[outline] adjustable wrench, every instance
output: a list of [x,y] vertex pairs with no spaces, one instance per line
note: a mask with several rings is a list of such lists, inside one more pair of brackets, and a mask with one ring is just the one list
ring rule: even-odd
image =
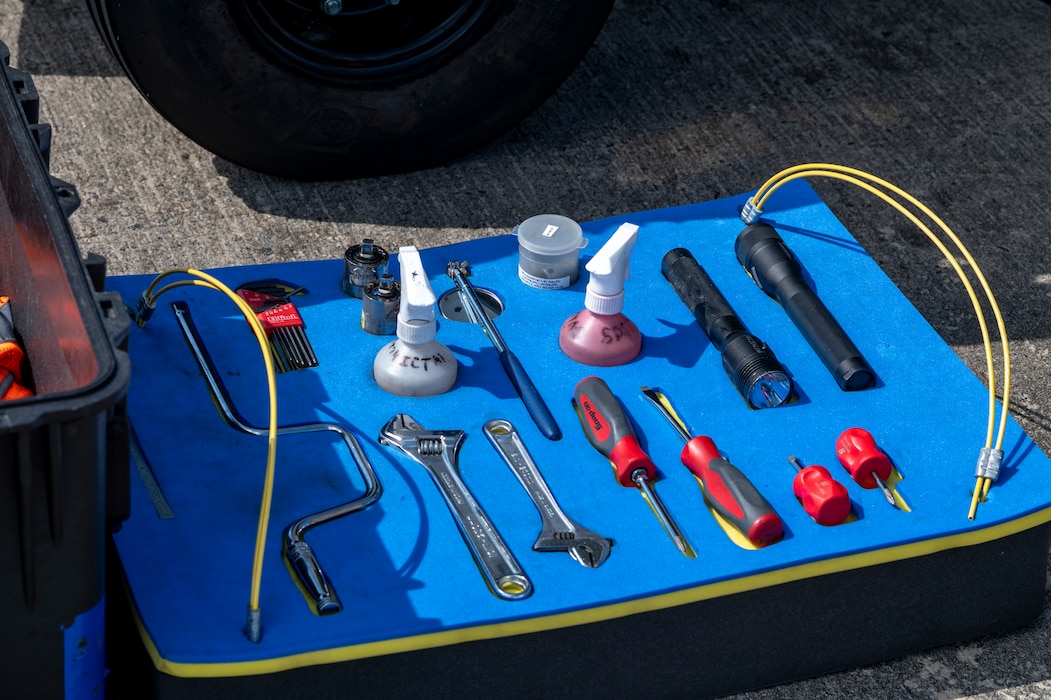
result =
[[458,453],[466,434],[459,430],[427,431],[408,414],[397,414],[382,428],[379,438],[380,443],[396,449],[425,468],[430,474],[451,512],[462,536],[493,594],[504,600],[522,600],[533,593],[532,583],[460,476],[457,461]]
[[484,425],[483,430],[490,442],[503,458],[532,499],[541,516],[543,529],[532,547],[536,552],[568,551],[571,557],[582,565],[593,568],[600,566],[609,556],[612,542],[592,531],[577,524],[562,511],[515,428],[509,421],[499,419],[489,421]]

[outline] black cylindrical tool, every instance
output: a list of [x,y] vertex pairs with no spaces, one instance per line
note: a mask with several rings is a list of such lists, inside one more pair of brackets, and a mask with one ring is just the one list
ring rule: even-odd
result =
[[737,258],[751,277],[764,292],[778,301],[844,391],[853,391],[871,388],[876,385],[876,374],[857,348],[805,280],[799,262],[775,230],[766,223],[756,223],[746,227],[739,235],[734,246]]
[[791,396],[792,381],[770,348],[761,340],[750,333],[703,268],[689,251],[683,248],[676,248],[667,252],[662,260],[661,271],[700,325],[721,355],[724,367],[736,387],[751,408],[755,409],[779,406]]

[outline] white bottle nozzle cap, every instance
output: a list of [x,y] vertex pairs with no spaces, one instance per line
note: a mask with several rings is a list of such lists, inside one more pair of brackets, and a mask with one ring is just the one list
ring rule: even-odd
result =
[[424,270],[419,252],[415,246],[404,246],[399,249],[398,259],[401,277],[401,300],[398,314],[397,337],[408,344],[421,344],[433,340],[436,334],[436,324],[434,308],[436,299],[428,278]]
[[620,312],[623,307],[624,280],[629,278],[630,256],[637,239],[639,226],[624,222],[584,267],[590,274],[585,296],[585,307],[594,313],[602,315],[612,315]]

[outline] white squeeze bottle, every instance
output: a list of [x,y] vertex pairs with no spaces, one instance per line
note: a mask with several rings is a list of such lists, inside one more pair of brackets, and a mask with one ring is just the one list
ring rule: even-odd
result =
[[377,354],[373,363],[373,374],[376,382],[387,391],[400,396],[423,397],[443,393],[452,387],[457,377],[457,360],[448,347],[435,340],[437,326],[434,308],[436,299],[415,246],[402,246],[398,254],[401,278],[401,299],[397,323],[397,338],[383,347]]

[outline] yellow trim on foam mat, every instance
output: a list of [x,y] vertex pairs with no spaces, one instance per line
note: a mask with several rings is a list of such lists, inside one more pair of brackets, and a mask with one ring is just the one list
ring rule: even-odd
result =
[[132,605],[136,624],[145,646],[157,669],[163,673],[182,678],[212,678],[260,675],[316,665],[343,662],[379,656],[594,623],[693,603],[796,581],[924,556],[954,549],[983,544],[1019,533],[1051,521],[1051,506],[1023,517],[996,526],[867,552],[818,561],[644,598],[571,612],[387,640],[253,661],[214,663],[180,663],[162,658]]

